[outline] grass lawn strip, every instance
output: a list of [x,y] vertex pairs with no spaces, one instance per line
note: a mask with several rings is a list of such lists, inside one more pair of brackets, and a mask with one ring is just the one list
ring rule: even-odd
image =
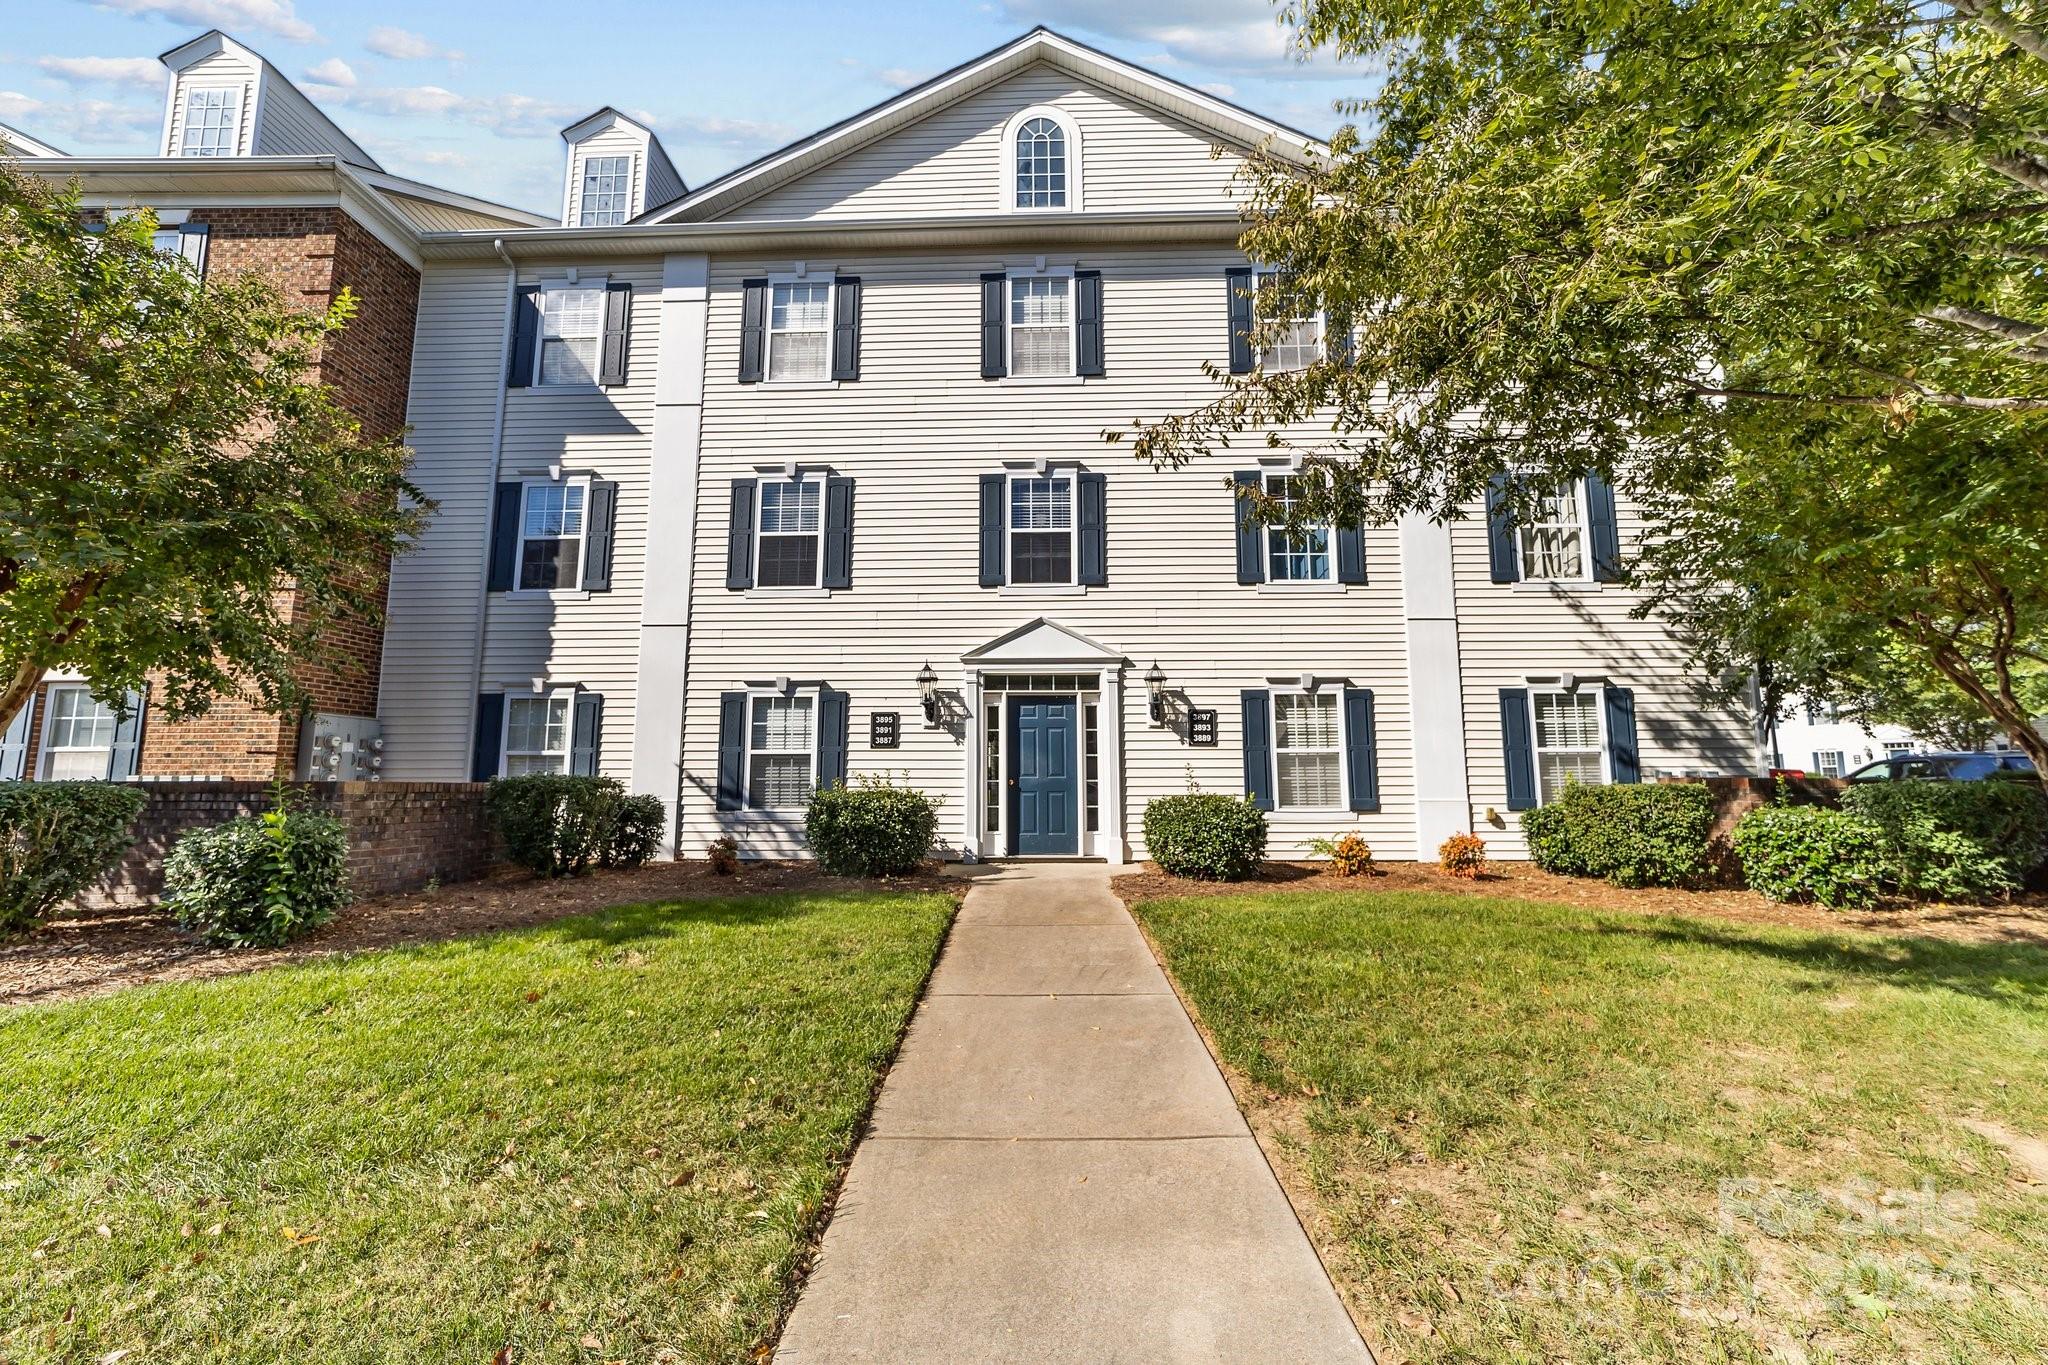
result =
[[1456,895],[1370,892],[1338,895],[1267,894],[1139,903],[1136,911],[1217,1045],[1319,1233],[1330,1265],[1387,1365],[1399,1360],[1748,1361],[2036,1361],[2048,1355],[2048,1192],[2024,1145],[2048,1136],[2048,953],[2036,947],[1813,933]]
[[939,946],[954,907],[943,895],[808,894],[609,909],[526,931],[317,961],[228,979],[137,988],[108,998],[0,1013],[0,1053],[9,1059],[0,1119],[0,1361],[99,1361],[120,1350],[147,1361],[489,1362],[504,1347],[511,1361],[742,1361],[775,1330],[828,1198]]

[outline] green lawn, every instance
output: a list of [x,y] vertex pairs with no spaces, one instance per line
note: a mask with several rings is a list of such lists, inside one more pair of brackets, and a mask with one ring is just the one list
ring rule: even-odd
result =
[[1138,912],[1229,1063],[1249,1080],[1255,1118],[1277,1135],[1338,1275],[1388,1356],[1459,1361],[2038,1361],[2048,1352],[2048,1183],[1963,1121],[1994,1124],[2001,1139],[2048,1139],[2048,954],[2036,949],[1768,930],[1733,923],[1600,915],[1553,905],[1413,893],[1201,899],[1140,905]]
[[536,929],[1,1013],[0,1152],[0,1362],[196,1361],[489,1362],[505,1346],[511,1361],[741,1361],[775,1327],[831,1189],[951,916],[943,896],[793,895],[614,909]]

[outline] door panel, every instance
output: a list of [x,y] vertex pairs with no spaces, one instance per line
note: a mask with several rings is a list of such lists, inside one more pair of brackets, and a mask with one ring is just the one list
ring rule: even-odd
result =
[[1010,702],[1011,776],[1010,780],[1011,852],[1024,855],[1073,855],[1079,852],[1079,787],[1077,758],[1078,706],[1074,698],[1055,699],[1018,699]]

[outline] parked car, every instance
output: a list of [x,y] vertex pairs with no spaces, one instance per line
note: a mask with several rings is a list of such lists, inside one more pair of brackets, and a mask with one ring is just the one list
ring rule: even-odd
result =
[[1999,771],[2032,773],[2036,770],[2031,759],[2020,753],[1947,752],[1943,753],[1900,753],[1876,760],[1847,775],[1850,782],[1864,782],[1913,779],[1965,781],[1983,781]]

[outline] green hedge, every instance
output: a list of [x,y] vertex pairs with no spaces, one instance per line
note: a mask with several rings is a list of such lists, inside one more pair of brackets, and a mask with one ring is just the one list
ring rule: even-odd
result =
[[1234,881],[1255,876],[1264,858],[1267,842],[1266,816],[1247,798],[1232,798],[1220,794],[1188,793],[1155,799],[1144,809],[1143,830],[1152,859],[1169,874],[1207,880]]
[[1748,886],[1776,901],[1814,901],[1833,908],[1869,905],[1879,897],[1884,866],[1878,829],[1868,819],[1857,813],[1821,807],[1778,805],[1753,810],[1737,824],[1731,840]]
[[919,790],[895,786],[880,778],[861,778],[855,786],[833,785],[815,793],[806,812],[805,831],[812,852],[826,872],[843,876],[887,876],[911,873],[931,852],[938,830],[938,803]]
[[0,936],[31,929],[114,867],[133,842],[132,827],[147,798],[136,788],[105,782],[29,782],[0,781]]
[[237,818],[214,827],[192,831],[181,838],[165,862],[164,906],[173,912],[181,926],[214,944],[237,947],[280,945],[331,919],[350,899],[347,872],[348,841],[342,823],[330,816],[278,808],[258,816]]
[[1877,831],[1885,884],[1907,895],[1948,900],[1971,900],[2008,894],[2020,888],[2048,851],[2048,801],[2037,782],[1963,782],[1911,780],[1855,784],[1842,795],[1842,808],[1869,821]]
[[1588,785],[1573,783],[1550,804],[1523,813],[1521,821],[1532,859],[1545,870],[1566,875],[1604,878],[1623,886],[1683,886],[1703,880],[1709,870],[1709,844],[1716,803],[1711,790],[1700,784],[1636,784]]
[[493,780],[486,795],[486,808],[512,860],[540,874],[552,877],[583,875],[595,866],[634,868],[657,853],[666,817],[659,799],[650,795],[628,797],[619,781],[606,777],[551,774],[532,774]]

